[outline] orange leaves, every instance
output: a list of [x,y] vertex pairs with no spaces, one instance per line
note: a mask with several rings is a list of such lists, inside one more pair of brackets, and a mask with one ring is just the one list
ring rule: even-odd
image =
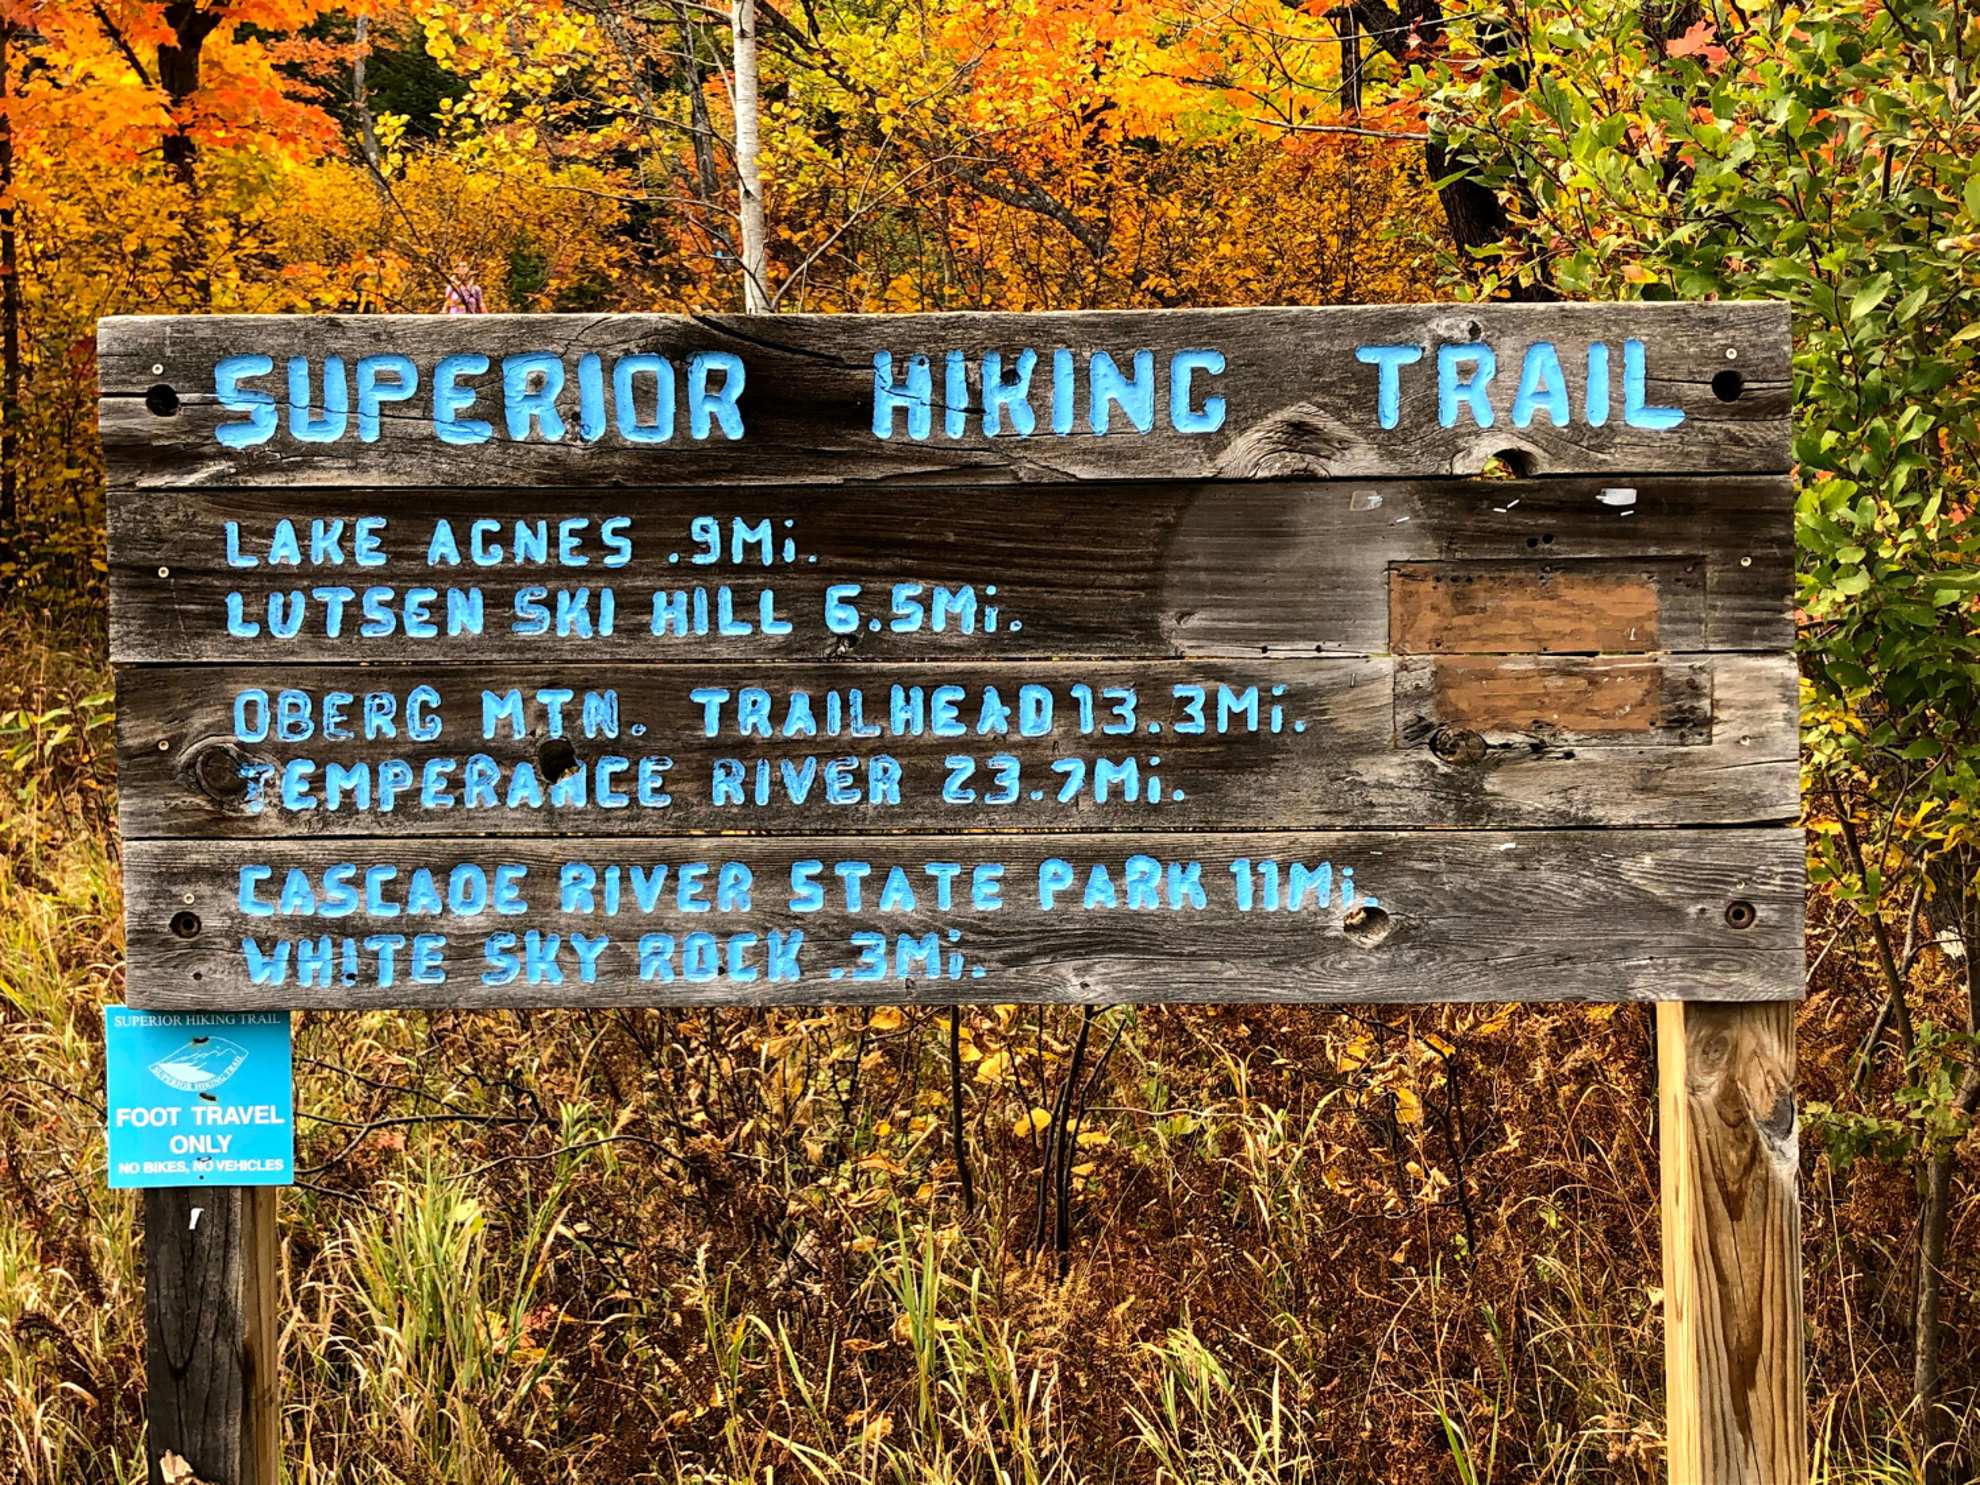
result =
[[[26,201],[77,196],[72,161],[106,173],[82,195],[97,197],[139,180],[184,191],[186,172],[161,168],[161,152],[198,151],[201,184],[230,182],[210,203],[241,228],[220,256],[259,257],[254,308],[437,309],[446,265],[467,261],[495,308],[728,308],[735,302],[733,120],[720,62],[728,41],[717,7],[566,6],[542,0],[420,0],[395,10],[360,1],[370,32],[362,45],[320,0],[206,0],[192,13],[137,0],[40,0],[38,70],[13,103]],[[1411,233],[1435,209],[1414,144],[1284,129],[1340,117],[1339,46],[1324,8],[1251,0],[938,0],[883,4],[790,13],[808,39],[767,55],[762,133],[779,308],[912,310],[964,304],[1017,308],[1424,298],[1432,285]],[[371,64],[369,136],[381,183],[327,111],[347,97],[359,55]],[[202,25],[197,76],[171,97],[158,72],[159,48],[183,39],[189,13]],[[1384,128],[1381,99],[1371,96],[1359,122]],[[234,293],[225,271],[213,277],[216,304]],[[138,218],[176,223],[182,202]],[[422,74],[409,100],[405,68]]]
[[318,90],[280,70],[303,59],[303,51],[270,35],[309,25],[326,8],[317,0],[245,0],[239,4],[173,10],[156,0],[47,0],[24,8],[21,20],[37,37],[36,65],[10,81],[19,148],[45,152],[45,170],[57,171],[83,151],[92,163],[108,160],[129,166],[158,151],[167,136],[182,136],[200,147],[299,160],[318,157],[336,143],[336,124],[313,100]]
[[1711,20],[1700,20],[1678,38],[1668,43],[1668,55],[1675,57],[1697,57],[1709,73],[1725,62],[1729,54],[1726,48],[1717,44],[1717,33]]

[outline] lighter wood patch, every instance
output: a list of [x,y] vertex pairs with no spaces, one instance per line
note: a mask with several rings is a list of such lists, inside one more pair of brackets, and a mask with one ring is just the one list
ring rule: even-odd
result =
[[1662,725],[1663,667],[1652,664],[1621,667],[1563,666],[1457,656],[1438,656],[1434,663],[1434,691],[1437,716],[1442,722],[1481,730],[1568,731],[1580,734],[1627,734],[1648,732]]
[[1674,646],[1662,642],[1666,604],[1690,611],[1702,604],[1702,595],[1690,581],[1691,564],[1679,559],[1657,563],[1600,561],[1543,564],[1499,561],[1403,563],[1390,568],[1390,629],[1392,650],[1402,654],[1455,653],[1645,653]]

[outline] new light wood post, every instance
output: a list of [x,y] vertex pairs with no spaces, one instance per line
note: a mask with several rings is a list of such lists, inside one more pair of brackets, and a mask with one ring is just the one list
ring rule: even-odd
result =
[[145,1312],[147,1352],[147,1453],[150,1485],[176,1485],[182,1474],[162,1466],[168,1452],[184,1462],[202,1485],[277,1485],[280,1465],[276,1298],[275,1187],[204,1187],[152,1189],[145,1192]]
[[1808,1477],[1798,1196],[1798,1121],[1794,1096],[1794,1003],[1661,1003],[1658,1012],[1669,1485],[1805,1485]]

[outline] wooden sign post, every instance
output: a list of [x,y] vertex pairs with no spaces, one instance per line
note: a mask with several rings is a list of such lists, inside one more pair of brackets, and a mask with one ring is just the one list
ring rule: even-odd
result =
[[[1782,1484],[1804,1477],[1791,1011],[1803,970],[1786,309],[1775,305],[1485,305],[1154,313],[844,317],[135,318],[106,321],[100,337],[132,1005],[196,1009],[1196,1001],[1660,1000],[1672,1480]],[[266,1221],[241,1207],[237,1259],[173,1256],[187,1233],[152,1233],[153,1360],[187,1336],[254,1364],[210,1367],[234,1449],[166,1405],[187,1369],[154,1368],[153,1461],[169,1447],[214,1485],[274,1480],[266,1322]],[[180,1313],[173,1265],[218,1286],[199,1320]]]

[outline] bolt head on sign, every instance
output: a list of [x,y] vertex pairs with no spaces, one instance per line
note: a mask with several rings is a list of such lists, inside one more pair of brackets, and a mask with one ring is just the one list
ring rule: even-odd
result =
[[153,1012],[105,1006],[108,1184],[113,1188],[270,1185],[294,1184],[293,1077],[289,1012]]

